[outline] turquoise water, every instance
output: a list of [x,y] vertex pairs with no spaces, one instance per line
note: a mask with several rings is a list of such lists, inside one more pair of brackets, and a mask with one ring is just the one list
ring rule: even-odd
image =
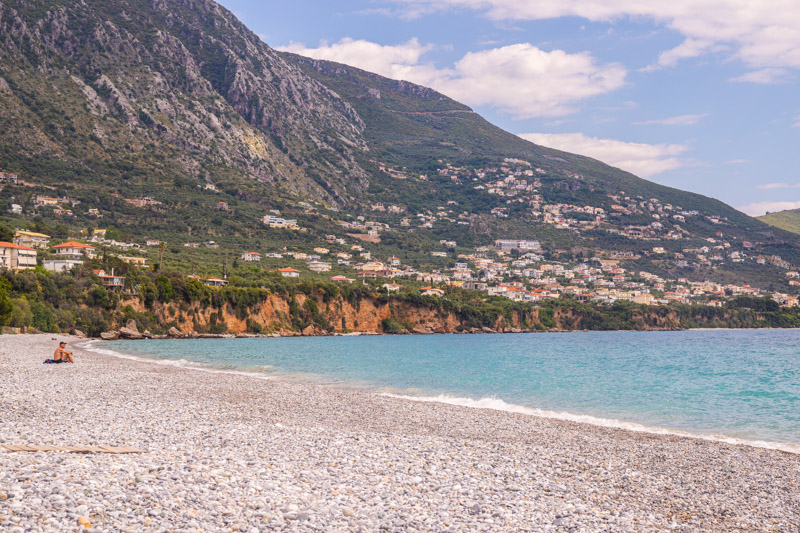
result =
[[171,340],[132,342],[117,341],[94,344],[94,349],[109,349],[124,354],[231,370],[240,370],[347,387],[355,387],[430,400],[512,410],[533,409],[535,413],[626,427],[635,424],[676,432],[796,445],[787,448],[800,450],[800,330],[715,330],[670,332],[596,332],[537,334],[326,337],[235,339]]

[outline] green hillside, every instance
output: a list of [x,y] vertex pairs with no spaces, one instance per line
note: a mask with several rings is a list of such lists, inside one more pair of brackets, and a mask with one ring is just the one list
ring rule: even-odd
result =
[[756,218],[761,221],[771,226],[796,234],[800,234],[800,210],[788,210],[766,214]]

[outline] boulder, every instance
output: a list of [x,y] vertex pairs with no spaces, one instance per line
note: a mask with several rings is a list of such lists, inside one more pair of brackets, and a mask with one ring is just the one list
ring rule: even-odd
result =
[[80,338],[86,338],[86,334],[80,330],[76,329],[74,330],[73,331],[73,335],[74,335]]
[[134,340],[138,340],[144,338],[136,329],[132,329],[127,327],[119,328],[119,337],[125,339]]
[[313,325],[310,325],[301,331],[302,335],[307,336],[314,336],[317,334]]
[[127,329],[138,334],[139,333],[137,325],[135,320],[131,319],[127,323],[125,327]]
[[171,338],[178,338],[183,336],[183,333],[175,327],[171,327],[167,332],[167,336]]
[[100,335],[101,339],[106,340],[117,340],[120,336],[120,335],[118,331],[108,331],[106,332],[102,332]]

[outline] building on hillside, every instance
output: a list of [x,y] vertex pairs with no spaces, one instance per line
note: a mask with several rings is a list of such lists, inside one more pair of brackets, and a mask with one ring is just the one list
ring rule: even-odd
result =
[[71,259],[53,259],[49,260],[44,260],[43,265],[44,269],[50,271],[60,273],[69,271],[83,264],[83,261]]
[[119,256],[121,260],[132,265],[142,268],[146,268],[150,265],[147,264],[148,259],[143,257]]
[[50,236],[40,233],[25,231],[21,230],[17,230],[12,241],[16,244],[33,248],[46,249],[50,240]]
[[37,196],[34,201],[34,205],[38,207],[41,206],[57,206],[61,203],[59,198],[41,196]]
[[136,199],[125,199],[125,202],[136,207],[142,208],[152,206],[162,205],[162,202],[156,200],[151,197],[144,197]]
[[382,284],[383,288],[387,290],[387,292],[397,292],[402,288],[401,285],[394,283],[388,283],[386,284]]
[[326,272],[331,270],[331,263],[327,262],[317,261],[309,261],[307,264],[308,269],[315,272]]
[[30,247],[24,246],[18,244],[0,241],[0,268],[15,270],[21,270],[34,268],[36,264],[37,253],[35,249]]
[[74,241],[71,241],[54,246],[55,251],[59,258],[69,258],[77,260],[85,258],[94,258],[96,254],[96,248],[92,246]]
[[470,290],[474,290],[485,291],[488,289],[488,284],[484,282],[470,281],[465,281],[462,286],[462,288]]
[[541,246],[539,241],[531,240],[515,240],[499,239],[495,241],[495,248],[502,251],[508,252],[512,250],[527,251],[541,251]]
[[14,184],[18,183],[18,177],[16,174],[4,172],[0,172],[0,183],[10,183]]
[[342,275],[339,275],[331,277],[331,281],[337,283],[346,283],[350,284],[355,280]]
[[287,277],[296,278],[300,276],[300,271],[289,267],[285,268],[278,269],[278,271],[283,277]]
[[107,288],[116,289],[123,289],[125,280],[123,276],[114,275],[112,269],[112,274],[108,274],[103,270],[94,270],[93,273],[100,279],[103,286]]
[[633,303],[648,305],[652,305],[655,299],[654,295],[647,293],[642,293],[634,296],[632,299]]
[[226,287],[229,283],[228,281],[218,278],[213,277],[206,279],[202,280],[202,284],[206,286],[215,287]]
[[420,289],[421,291],[421,295],[426,296],[431,296],[440,297],[445,294],[443,290],[437,288],[431,287],[424,287]]
[[241,255],[241,260],[244,261],[251,262],[256,261],[260,261],[262,257],[260,253],[256,252],[246,252]]

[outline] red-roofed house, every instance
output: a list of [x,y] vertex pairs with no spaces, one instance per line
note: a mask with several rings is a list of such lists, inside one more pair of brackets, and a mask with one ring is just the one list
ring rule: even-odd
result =
[[295,278],[300,276],[300,271],[296,270],[297,269],[290,268],[286,267],[288,268],[284,268],[278,269],[278,272],[284,277],[291,277]]
[[17,244],[13,243],[0,241],[0,268],[4,268],[12,270],[20,270],[34,268],[36,264],[37,253],[35,249]]
[[260,253],[256,252],[246,252],[242,254],[241,259],[244,261],[260,261],[262,257]]
[[61,257],[66,257],[78,260],[84,257],[91,258],[95,257],[96,248],[92,246],[74,241],[71,241],[54,246],[57,255]]

